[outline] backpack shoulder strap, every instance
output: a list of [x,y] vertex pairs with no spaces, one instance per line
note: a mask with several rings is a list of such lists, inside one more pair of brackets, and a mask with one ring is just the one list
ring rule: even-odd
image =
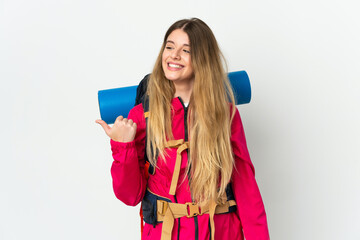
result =
[[[141,102],[143,107],[145,120],[146,126],[146,133],[147,131],[148,123],[149,105],[149,96],[145,94],[146,95],[142,96],[142,102]],[[146,147],[145,146],[145,150],[145,151],[144,155],[145,165],[148,170],[147,169],[148,174],[154,175],[155,173],[155,168],[151,165],[147,156]],[[145,145],[146,146],[147,142],[147,136],[145,136]]]
[[151,74],[148,74],[144,76],[144,77],[140,82],[137,88],[136,98],[135,101],[135,105],[137,105],[143,102],[146,95],[148,83],[150,75]]

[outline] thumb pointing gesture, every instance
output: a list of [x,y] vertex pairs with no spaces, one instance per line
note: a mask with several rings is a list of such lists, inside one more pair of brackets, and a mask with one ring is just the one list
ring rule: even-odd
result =
[[105,132],[112,140],[120,142],[130,142],[134,140],[136,132],[137,127],[136,123],[131,120],[132,119],[128,120],[127,118],[123,118],[122,116],[119,116],[114,123],[114,124],[111,128],[108,124],[102,120],[96,120],[96,123],[100,124],[104,130]]
[[109,136],[109,134],[111,130],[111,128],[105,121],[101,120],[97,119],[99,120],[94,121],[97,123],[101,125],[107,135]]

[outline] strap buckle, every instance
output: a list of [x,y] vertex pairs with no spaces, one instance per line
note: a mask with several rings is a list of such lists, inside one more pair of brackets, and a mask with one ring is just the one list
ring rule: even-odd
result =
[[158,200],[158,201],[160,204],[160,206],[158,206],[158,210],[159,214],[164,216],[168,207],[168,202],[162,200]]
[[194,217],[198,215],[202,215],[204,213],[201,213],[199,206],[195,203],[187,202],[189,203],[185,203],[185,204],[187,208],[188,215],[186,216],[189,218]]

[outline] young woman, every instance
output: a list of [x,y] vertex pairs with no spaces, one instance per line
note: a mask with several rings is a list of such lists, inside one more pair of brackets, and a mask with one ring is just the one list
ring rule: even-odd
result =
[[[216,40],[210,28],[201,19],[193,18],[176,21],[166,32],[161,50],[149,79],[146,98],[143,103],[136,106],[130,111],[128,118],[118,117],[112,128],[101,120],[97,120],[111,139],[111,145],[114,161],[111,169],[114,190],[116,197],[126,204],[134,206],[142,202],[145,225],[141,239],[183,240],[228,239],[264,240],[269,239],[265,210],[254,175],[254,168],[248,152],[243,128],[239,113],[234,103],[234,97],[223,67],[223,59]],[[146,162],[150,163],[149,169],[145,168]]]

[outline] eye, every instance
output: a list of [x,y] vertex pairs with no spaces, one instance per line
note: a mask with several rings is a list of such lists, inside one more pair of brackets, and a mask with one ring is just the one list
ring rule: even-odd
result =
[[190,53],[190,50],[186,49],[184,49],[182,50],[186,53]]

